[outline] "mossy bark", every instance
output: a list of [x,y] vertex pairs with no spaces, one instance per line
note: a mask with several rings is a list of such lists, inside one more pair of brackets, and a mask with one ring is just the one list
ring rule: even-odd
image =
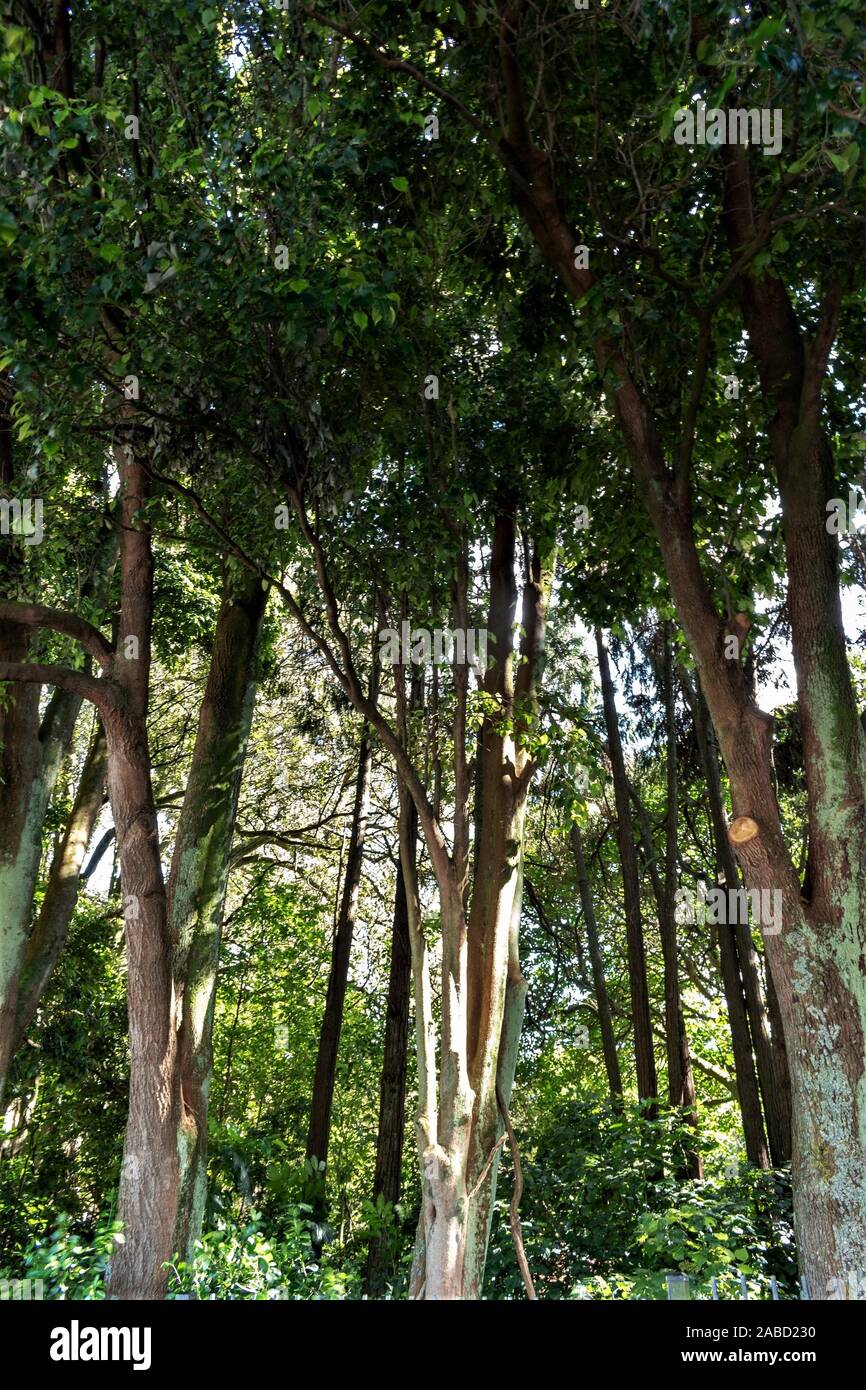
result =
[[168,888],[171,933],[174,943],[174,976],[180,1016],[179,1049],[181,1100],[177,1138],[179,1165],[179,1193],[173,1248],[188,1258],[201,1231],[206,1199],[207,1123],[212,1060],[212,1034],[223,917],[239,791],[252,720],[256,680],[256,650],[268,595],[257,577],[244,575],[239,581],[227,581],[216,628],[213,649],[188,780],[178,826]]

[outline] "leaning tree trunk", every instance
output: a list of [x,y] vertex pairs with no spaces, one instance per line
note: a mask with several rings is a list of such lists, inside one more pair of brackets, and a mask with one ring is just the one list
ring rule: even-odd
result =
[[212,1035],[224,908],[237,806],[254,707],[258,641],[268,596],[259,576],[247,574],[226,580],[185,795],[178,824],[168,890],[171,929],[175,947],[174,965],[175,987],[181,1003],[179,1054],[182,1102],[178,1130],[180,1186],[174,1247],[189,1259],[201,1232],[206,1194],[208,1100],[212,1068]]
[[[0,1108],[15,1044],[19,986],[41,856],[43,823],[60,769],[70,744],[82,697],[68,690],[53,691],[41,726],[39,715],[40,689],[37,683],[12,686],[0,704],[0,836]],[[26,663],[31,648],[32,628],[0,613],[0,662]],[[6,542],[0,568],[0,608],[27,581],[21,547]],[[0,406],[0,491],[5,497],[13,486],[11,421],[5,403]]]
[[627,779],[607,650],[600,629],[595,630],[603,703],[617,814],[617,833],[622,871],[625,908],[629,978],[631,995],[637,1082],[639,1099],[648,1103],[648,1116],[656,1114],[657,1082],[653,1046],[637,859],[631,822]]

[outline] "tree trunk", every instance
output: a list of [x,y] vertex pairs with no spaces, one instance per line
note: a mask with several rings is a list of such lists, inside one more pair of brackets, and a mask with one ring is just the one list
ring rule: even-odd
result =
[[[395,896],[379,1111],[376,1160],[373,1188],[374,1203],[380,1196],[394,1209],[400,1198],[405,1120],[405,1098],[411,974],[411,949],[407,892],[402,866],[398,865]],[[378,1234],[371,1239],[366,1266],[365,1286],[368,1297],[377,1298],[383,1296],[391,1262],[389,1242],[386,1235]],[[408,835],[413,854],[417,841],[417,811],[411,805]]]
[[[365,720],[361,731],[350,837],[340,906],[333,942],[325,1006],[320,1032],[313,1085],[306,1151],[308,1160],[318,1160],[323,1181],[327,1163],[338,1052],[348,982],[351,948],[356,920],[369,805],[372,752],[369,726]],[[317,1192],[317,1203],[324,1205],[324,1189]],[[375,698],[375,675],[371,680],[371,700]]]
[[652,1037],[637,859],[631,823],[628,788],[613,687],[607,652],[600,629],[595,632],[608,745],[616,802],[618,843],[622,870],[626,923],[628,962],[638,1093],[639,1099],[648,1103],[647,1112],[651,1118],[656,1115],[657,1082]]
[[[522,991],[514,947],[523,811],[533,764],[528,745],[538,715],[533,695],[542,655],[544,598],[548,582],[536,552],[525,581],[522,662],[514,679],[514,621],[516,614],[514,502],[505,498],[495,521],[490,564],[490,631],[496,651],[483,685],[497,707],[495,719],[488,712],[483,723],[483,804],[470,917],[468,921],[470,779],[467,758],[467,670],[458,658],[454,663],[454,803],[452,852],[403,738],[372,699],[364,697],[321,544],[298,488],[288,485],[301,533],[311,550],[333,645],[315,631],[288,590],[280,593],[305,633],[326,653],[332,669],[357,710],[369,721],[395,760],[402,785],[415,804],[438,890],[442,933],[440,1067],[437,1090],[429,959],[420,919],[417,878],[409,853],[401,856],[409,901],[418,1053],[419,1103],[416,1130],[421,1171],[422,1201],[410,1286],[411,1299],[447,1300],[479,1296],[493,1199],[499,1106],[497,1081],[507,995],[515,1000]],[[468,556],[463,537],[454,570],[454,630],[467,628]],[[405,705],[402,668],[397,668],[397,710]]]
[[623,1089],[609,998],[606,985],[603,959],[600,946],[597,924],[580,829],[575,820],[570,829],[569,838],[574,860],[586,934],[599,1022],[601,1031],[603,1052],[611,1098],[615,1109],[621,1110]]
[[93,830],[103,805],[107,760],[106,737],[99,723],[84,763],[70,816],[50,869],[44,898],[24,952],[17,1009],[15,1048],[21,1047],[54,968],[65,944],[77,901],[81,874]]
[[[821,394],[843,296],[838,282],[823,299],[815,337],[804,342],[783,284],[775,276],[745,272],[737,278],[753,352],[758,360],[781,496],[790,585],[789,602],[806,764],[811,843],[824,854],[810,902],[804,902],[783,834],[771,766],[772,720],[753,705],[740,663],[726,659],[725,629],[702,568],[692,525],[690,486],[692,438],[685,430],[675,468],[668,467],[655,418],[617,342],[604,328],[596,333],[593,345],[643,500],[657,536],[674,603],[693,655],[729,774],[735,817],[758,828],[750,843],[737,841],[747,887],[781,893],[787,939],[767,938],[766,952],[783,1020],[792,1087],[795,1216],[806,1273],[816,1288],[832,1273],[861,1268],[866,1260],[866,1196],[855,1174],[866,1166],[866,1083],[862,1057],[866,1024],[859,903],[866,886],[866,744],[856,713],[845,651],[837,577],[837,548],[823,526],[830,479],[819,423]],[[510,165],[515,200],[544,257],[579,303],[595,288],[595,275],[575,260],[578,239],[556,189],[551,157],[533,144],[526,116],[518,52],[519,22],[499,31],[499,60],[508,98],[507,140],[500,143]],[[727,165],[726,226],[735,254],[748,244],[756,229],[748,149],[727,145],[720,152]],[[848,1055],[832,1057],[829,1037],[845,1038]]]
[[[729,926],[722,924],[718,929],[720,968],[732,1040],[735,1072],[747,1157],[756,1166],[766,1168],[770,1163],[759,1092],[759,1083],[752,1051],[753,1036],[750,1032],[748,1009],[741,972],[742,957],[736,948],[736,940]],[[728,838],[720,773],[701,691],[695,690],[685,672],[680,670],[681,681],[690,709],[704,772],[716,851],[716,868],[721,868],[726,889],[739,887],[739,877],[733,852]],[[759,998],[758,1005],[763,1015],[763,1002]]]
[[510,1107],[527,989],[519,961],[519,936],[522,902],[526,804],[533,763],[526,749],[526,735],[534,725],[545,657],[545,612],[553,578],[554,553],[542,558],[535,547],[524,581],[521,620],[521,660],[515,674],[513,654],[517,594],[514,580],[515,536],[512,518],[501,516],[496,524],[491,559],[491,595],[489,627],[494,640],[495,665],[488,675],[487,691],[498,696],[501,711],[514,711],[514,731],[503,731],[499,718],[486,718],[482,727],[482,812],[469,923],[469,1077],[474,1100],[466,1163],[468,1205],[462,1298],[480,1299],[496,1193],[503,1127],[503,1107]]
[[[771,1037],[769,1020],[771,979],[768,971],[768,989],[766,1005],[761,984],[759,963],[749,923],[739,921],[732,927],[753,1046],[771,1161],[774,1166],[782,1166],[791,1160],[791,1111],[790,1080],[781,1021],[777,1025],[775,1036]],[[737,890],[741,882],[736,860],[728,834],[718,757],[703,698],[689,683],[684,687],[692,713],[704,768],[718,861],[727,890]]]
[[[53,691],[41,727],[39,717],[40,687],[37,683],[12,685],[0,705],[0,842],[0,1108],[15,1045],[19,985],[41,855],[43,822],[63,760],[69,747],[82,697],[66,690]],[[26,663],[31,646],[32,628],[0,616],[0,662]],[[21,548],[5,540],[0,568],[0,600],[14,596],[26,578]],[[6,497],[13,487],[12,422],[3,392],[0,413],[0,494]]]
[[174,973],[176,990],[181,1002],[179,1057],[182,1102],[178,1133],[180,1187],[174,1247],[189,1259],[201,1232],[206,1193],[208,1099],[212,1067],[212,1040],[216,986],[231,847],[255,697],[257,646],[268,595],[258,576],[244,573],[236,582],[227,578],[215,632],[212,658],[199,717],[196,741],[177,832],[168,889],[171,931],[175,946]]
[[[41,723],[39,719],[40,685],[25,684],[11,687],[7,709],[0,711],[0,783],[5,789],[0,808],[0,1105],[12,1055],[18,1044],[19,990],[33,915],[33,906],[42,852],[43,824],[63,765],[69,752],[82,702],[81,693],[59,687],[51,692]],[[0,615],[0,661],[25,663],[32,644],[32,624],[19,624]],[[94,598],[99,606],[104,600],[116,545],[112,534],[98,545],[92,571],[82,587],[82,598]],[[3,566],[3,589],[16,590],[20,580],[15,556]]]
[[153,562],[149,530],[142,515],[148,488],[142,462],[130,447],[114,450],[121,479],[121,608],[117,655],[111,665],[111,682],[120,694],[107,722],[109,796],[117,835],[126,934],[130,1055],[129,1107],[117,1210],[126,1238],[113,1255],[107,1289],[109,1299],[163,1298],[167,1283],[167,1264],[173,1254],[179,1180],[177,1140],[180,1098],[172,944],[150,769],[147,723],[153,606]]
[[[663,910],[660,914],[660,931],[664,970],[665,1027],[669,1104],[673,1109],[682,1110],[689,1124],[697,1128],[696,1096],[693,1073],[680,996],[676,913],[678,785],[676,754],[676,735],[672,637],[671,623],[667,620],[663,626],[664,653],[663,664],[663,687],[665,718],[667,787],[665,870]],[[699,1150],[690,1147],[685,1156],[685,1172],[688,1177],[701,1178],[704,1174]]]
[[[0,780],[4,789],[0,805],[0,1106],[2,1102],[15,1039],[15,1023],[20,975],[40,854],[42,821],[46,800],[41,792],[38,729],[39,688],[36,684],[11,687],[0,707]],[[11,623],[0,622],[0,660],[18,664],[26,662],[30,643],[30,630]]]

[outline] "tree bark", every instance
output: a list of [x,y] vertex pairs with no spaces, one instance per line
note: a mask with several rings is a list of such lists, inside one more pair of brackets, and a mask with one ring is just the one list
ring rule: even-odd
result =
[[178,825],[168,889],[171,932],[174,943],[175,988],[180,1001],[179,1059],[182,1103],[179,1119],[178,1146],[180,1168],[175,1247],[188,1260],[200,1235],[206,1196],[208,1100],[213,1059],[212,1040],[216,987],[225,900],[239,793],[254,707],[258,642],[268,594],[258,576],[245,574],[238,580],[226,579],[188,780]]
[[[40,688],[38,683],[12,685],[0,707],[0,786],[4,787],[0,807],[0,1108],[2,1103],[11,1058],[15,1049],[19,986],[41,856],[43,823],[64,758],[68,750],[82,697],[68,690],[53,690],[41,726],[39,716]],[[0,662],[18,665],[26,662],[31,648],[32,626],[0,613]],[[21,547],[6,541],[0,571],[0,604],[19,590],[26,577]],[[0,411],[0,493],[6,497],[14,484],[11,421],[4,391]]]
[[[664,970],[665,1028],[669,1104],[674,1109],[682,1111],[688,1123],[697,1128],[696,1097],[693,1072],[680,995],[676,912],[678,791],[672,633],[671,622],[663,623],[663,689],[665,716],[667,791],[664,895],[660,923],[660,931]],[[699,1149],[690,1147],[685,1154],[685,1174],[698,1179],[704,1175]]]
[[[757,1072],[771,1161],[774,1166],[783,1166],[791,1159],[791,1113],[790,1080],[780,1020],[772,1038],[768,1019],[770,977],[768,972],[768,994],[766,1004],[761,985],[759,965],[750,924],[738,921],[733,930]],[[718,757],[704,702],[699,691],[689,698],[704,767],[718,862],[727,890],[737,890],[741,882],[736,859],[728,834]]]
[[129,446],[114,450],[120,477],[121,513],[121,606],[117,655],[110,665],[110,681],[117,698],[106,722],[109,797],[117,835],[126,934],[130,1055],[129,1105],[117,1210],[126,1237],[112,1257],[106,1297],[138,1300],[164,1297],[167,1282],[167,1264],[173,1253],[179,1182],[177,1138],[180,1100],[172,942],[151,777],[147,727],[153,610],[153,561],[149,528],[142,512],[148,496],[146,471],[137,452]]
[[[467,671],[454,661],[454,847],[450,852],[442,828],[404,739],[361,687],[321,543],[296,485],[286,480],[302,535],[311,550],[330,633],[330,642],[309,622],[292,592],[280,586],[281,598],[325,658],[358,711],[365,716],[395,760],[401,783],[414,803],[439,892],[442,945],[440,1073],[435,1085],[432,1003],[428,954],[420,922],[416,875],[409,855],[400,855],[409,893],[418,1050],[419,1104],[416,1129],[422,1178],[422,1202],[410,1286],[411,1299],[447,1300],[479,1297],[495,1180],[496,1132],[500,1124],[497,1082],[508,986],[513,1000],[522,993],[514,953],[514,903],[519,900],[519,867],[523,809],[533,766],[527,743],[536,715],[532,698],[543,649],[543,615],[547,581],[536,553],[524,587],[523,660],[514,679],[515,526],[513,501],[503,502],[495,521],[490,567],[490,629],[496,653],[483,685],[498,705],[497,716],[484,718],[483,818],[479,830],[470,927],[467,918],[470,778],[467,760]],[[455,567],[453,626],[458,631],[467,626],[468,564],[464,539]],[[396,684],[398,709],[403,701],[400,672]]]
[[[380,1196],[393,1209],[400,1199],[405,1121],[405,1104],[411,973],[411,950],[407,889],[402,866],[398,864],[393,921],[377,1138],[377,1149],[373,1188],[374,1203]],[[388,1237],[379,1233],[371,1238],[365,1273],[365,1287],[369,1297],[378,1298],[384,1294],[390,1262]],[[408,831],[410,852],[414,852],[417,841],[417,811],[412,805],[409,812],[410,820]]]
[[609,661],[601,630],[596,628],[595,634],[608,745],[614,788],[617,817],[617,834],[623,881],[628,960],[637,1083],[639,1100],[647,1103],[647,1114],[653,1118],[657,1112],[655,1103],[658,1092],[653,1046],[637,859],[630,814],[628,787]]
[[[42,814],[47,803],[40,781],[38,727],[39,687],[35,684],[12,687],[0,708],[0,779],[4,788],[0,805],[0,1106],[2,1102],[15,1039],[15,1024],[20,974],[41,847]],[[18,665],[26,661],[30,643],[30,631],[13,623],[0,622],[0,660]]]
[[[338,1052],[348,981],[351,949],[356,921],[369,804],[372,751],[369,725],[365,720],[361,730],[350,837],[339,913],[334,934],[324,1013],[320,1030],[313,1085],[306,1151],[307,1159],[319,1161],[323,1178],[327,1163]],[[371,680],[370,700],[375,700],[375,673]],[[323,1191],[316,1199],[323,1204]]]
[[107,748],[104,730],[99,723],[84,763],[70,816],[50,869],[44,898],[25,948],[17,1006],[15,1050],[23,1043],[52,973],[65,944],[77,901],[82,869],[93,830],[103,805],[107,762]]
[[623,1087],[616,1046],[616,1042],[594,907],[580,829],[575,820],[570,827],[569,840],[573,854],[590,960],[593,983],[600,1028],[605,1065],[612,1102],[615,1109],[621,1110],[623,1102]]
[[[61,770],[69,752],[82,702],[81,692],[56,687],[51,693],[41,723],[39,717],[40,688],[39,683],[12,685],[7,708],[0,713],[0,783],[6,788],[0,807],[0,1105],[12,1055],[18,1046],[19,990],[32,923],[34,898],[42,853],[43,825]],[[42,611],[30,605],[0,599],[0,662],[25,663],[33,642],[34,615]],[[92,571],[82,587],[82,597],[104,601],[115,545],[112,535],[98,544]],[[11,592],[20,585],[15,556],[3,566],[3,587]],[[21,613],[22,623],[8,615],[14,610]],[[62,623],[63,615],[45,610]]]
[[[720,966],[731,1034],[738,1099],[748,1160],[759,1167],[766,1168],[770,1163],[759,1091],[759,1082],[752,1050],[753,1041],[741,967],[743,958],[736,948],[736,941],[729,926],[722,924],[718,930]],[[733,852],[728,836],[720,773],[704,704],[700,691],[695,690],[685,671],[680,671],[681,682],[690,709],[704,772],[715,845],[717,869],[721,869],[725,888],[739,887],[739,877]],[[763,1001],[759,998],[756,1003],[763,1017]]]

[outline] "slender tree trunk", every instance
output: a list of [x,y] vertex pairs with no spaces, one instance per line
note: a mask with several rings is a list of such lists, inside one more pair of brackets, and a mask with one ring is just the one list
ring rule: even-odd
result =
[[616,803],[618,843],[623,879],[629,971],[638,1093],[641,1101],[649,1102],[648,1115],[656,1115],[657,1081],[653,1048],[637,859],[631,823],[628,788],[614,693],[607,652],[601,631],[597,628],[595,633],[608,744]]
[[601,951],[596,918],[580,829],[575,820],[568,835],[574,859],[591,967],[592,977],[602,1039],[603,1052],[609,1087],[614,1108],[618,1110],[622,1108],[623,1089],[609,998],[606,985],[603,959]]
[[[308,1159],[317,1160],[324,1176],[328,1154],[338,1053],[348,981],[351,949],[356,920],[369,804],[372,752],[369,726],[365,720],[361,731],[350,837],[339,913],[333,943],[325,1006],[320,1032],[313,1085],[306,1151]],[[375,698],[375,675],[371,680],[371,700]]]
[[[21,685],[11,688],[0,708],[0,780],[4,789],[0,805],[0,1101],[1,1105],[15,1038],[15,1021],[21,968],[40,853],[43,797],[33,791],[39,783],[38,709],[40,688],[36,685]],[[0,622],[0,660],[17,664],[26,662],[30,643],[30,631],[12,623]]]
[[[405,1103],[411,972],[411,949],[407,892],[402,866],[398,865],[394,908],[383,1059],[381,1079],[376,1161],[373,1188],[374,1203],[381,1196],[393,1209],[400,1199],[405,1121]],[[371,1298],[382,1297],[391,1261],[387,1235],[376,1235],[371,1239],[365,1274],[366,1291]],[[411,805],[408,835],[412,852],[417,842],[417,811]]]
[[65,944],[78,896],[81,873],[92,833],[103,804],[107,761],[107,746],[103,728],[99,723],[84,763],[70,816],[50,869],[44,898],[24,952],[17,1008],[15,1048],[20,1047],[29,1029],[54,968]]
[[771,971],[767,968],[765,972],[767,1012],[769,1022],[772,1071],[775,1078],[775,1088],[773,1092],[771,1109],[778,1150],[771,1149],[774,1164],[781,1164],[791,1161],[791,1134],[792,1114],[790,1076],[784,1032],[778,1001]]
[[[665,1026],[669,1103],[672,1108],[682,1110],[691,1126],[697,1128],[696,1097],[693,1072],[680,995],[676,913],[678,785],[676,753],[676,734],[672,636],[671,624],[668,620],[663,626],[664,653],[663,662],[663,686],[665,717],[667,788],[665,867],[663,910],[660,915],[660,930],[664,969]],[[703,1177],[703,1166],[697,1147],[689,1149],[685,1156],[687,1177]]]
[[268,595],[258,577],[244,573],[237,581],[227,578],[214,638],[213,653],[199,716],[197,735],[177,832],[168,889],[171,930],[175,946],[175,989],[181,1001],[179,1052],[182,1103],[178,1134],[180,1189],[174,1247],[188,1259],[200,1235],[206,1196],[208,1100],[212,1067],[212,1039],[217,977],[232,838],[255,698],[257,646]]

